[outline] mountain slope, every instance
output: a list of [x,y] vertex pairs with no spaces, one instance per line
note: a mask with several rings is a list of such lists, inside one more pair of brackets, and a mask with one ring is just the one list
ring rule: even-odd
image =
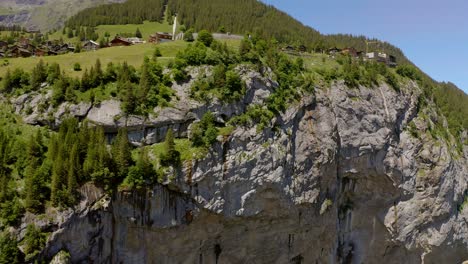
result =
[[[192,27],[198,30],[205,29],[216,31],[222,27],[229,32],[242,34],[249,32],[267,39],[274,38],[286,44],[305,45],[310,49],[321,52],[333,47],[353,47],[359,50],[366,50],[366,38],[362,36],[358,37],[344,34],[332,35],[323,35],[314,29],[304,25],[285,13],[271,6],[266,5],[256,0],[171,0],[147,0],[156,12],[148,13],[145,6],[141,4],[141,0],[130,0],[123,4],[115,4],[86,9],[67,20],[67,25],[73,28],[81,26],[95,26],[101,23],[117,24],[122,22],[139,23],[144,20],[159,20],[163,18],[163,7],[167,4],[167,14],[172,15],[178,14],[180,21],[188,27]],[[468,114],[468,96],[452,85],[439,84],[420,71],[414,72],[408,72],[424,83],[423,87],[426,92],[426,96],[436,100],[438,107],[444,110],[444,114],[450,115],[449,122],[452,133],[459,138],[462,136],[460,127],[468,129],[465,118]],[[381,42],[380,48],[389,54],[396,56],[399,64],[411,64],[400,49],[386,42]],[[461,104],[455,100],[460,100],[466,103]],[[460,106],[458,110],[455,105]],[[456,99],[460,93],[460,98]]]
[[82,0],[78,1],[72,0],[28,0],[24,1],[14,0],[5,0],[0,2],[0,24],[7,25],[20,25],[30,29],[38,29],[45,31],[61,27],[66,20],[71,16],[86,8],[108,3],[121,2],[126,0]]
[[[168,14],[173,15],[177,13],[182,23],[189,27],[193,27],[197,30],[204,29],[216,31],[223,27],[227,32],[243,34],[250,32],[261,36],[266,39],[275,38],[282,42],[294,45],[302,44],[317,51],[323,51],[331,47],[343,48],[351,46],[364,51],[366,38],[362,36],[340,35],[322,35],[316,30],[303,24],[280,10],[256,0],[219,0],[215,1],[205,0],[147,0],[147,5],[141,5],[141,0],[130,0],[123,4],[117,4],[87,9],[70,18],[66,24],[73,28],[80,26],[94,26],[104,23],[108,24],[131,23],[139,23],[143,20],[157,20],[163,18],[163,12],[158,11],[167,4]],[[399,61],[407,62],[406,58],[399,48],[383,41],[380,46],[383,51],[396,56]],[[146,7],[149,5],[159,5],[151,15],[147,15]],[[140,10],[137,16],[128,17],[128,9],[135,10]]]

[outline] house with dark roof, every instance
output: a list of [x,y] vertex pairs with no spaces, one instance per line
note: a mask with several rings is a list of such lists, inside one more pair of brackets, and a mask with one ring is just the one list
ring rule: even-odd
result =
[[157,32],[157,33],[150,35],[149,40],[150,43],[158,43],[172,41],[173,39],[173,38],[172,34],[165,32]]
[[133,44],[133,43],[126,39],[121,37],[117,36],[111,41],[110,42],[110,46],[114,47],[117,46],[129,46]]
[[8,56],[11,57],[15,58],[22,57],[30,57],[34,54],[32,52],[26,49],[20,47],[16,45],[14,46],[8,50]]
[[344,55],[348,55],[352,57],[358,57],[358,52],[355,48],[351,47],[347,48],[346,48],[342,50],[341,49],[341,53]]
[[83,50],[90,51],[99,49],[100,47],[99,43],[96,42],[92,40],[87,40],[89,41],[84,42],[83,46],[82,44]]
[[127,41],[131,42],[133,44],[143,44],[147,42],[142,39],[135,37],[130,37],[132,38],[127,38]]
[[0,39],[0,50],[3,50],[7,48],[8,46],[8,42],[4,41],[1,41]]

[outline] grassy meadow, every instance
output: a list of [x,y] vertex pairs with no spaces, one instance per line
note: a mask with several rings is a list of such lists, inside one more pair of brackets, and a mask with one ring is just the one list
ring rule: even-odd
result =
[[[22,58],[13,58],[0,60],[0,77],[4,76],[8,69],[12,70],[16,68],[21,68],[29,73],[37,63],[42,60],[46,63],[58,63],[63,71],[68,75],[74,77],[80,77],[83,73],[85,69],[91,68],[99,57],[103,66],[107,65],[109,62],[118,63],[122,63],[126,61],[128,64],[139,68],[143,62],[144,56],[152,56],[152,55],[157,46],[162,53],[162,57],[158,58],[161,63],[166,64],[176,56],[177,52],[186,48],[188,43],[184,41],[175,41],[158,44],[146,43],[126,47],[113,47],[101,49],[95,51],[76,53],[70,53],[62,55],[53,56]],[[237,49],[240,43],[240,40],[221,40],[221,42],[225,42],[233,49]],[[73,67],[76,62],[81,65],[82,71],[74,71]]]
[[[110,39],[112,39],[118,34],[124,33],[128,33],[135,34],[137,27],[143,35],[143,39],[147,41],[150,35],[156,32],[172,32],[172,26],[165,22],[162,23],[146,21],[142,24],[138,24],[116,25],[101,25],[96,28],[96,33],[98,33],[100,37],[104,37],[106,32],[110,34]],[[70,42],[74,43],[79,41],[77,37],[69,38],[68,39],[67,34],[63,34],[62,30],[58,30],[49,36],[49,39],[58,39],[62,38],[66,42]]]

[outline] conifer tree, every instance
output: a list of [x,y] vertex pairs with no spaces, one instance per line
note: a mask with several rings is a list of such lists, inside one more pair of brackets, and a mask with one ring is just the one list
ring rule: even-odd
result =
[[135,37],[140,38],[142,38],[143,37],[141,31],[140,33],[140,29],[138,28],[137,28],[135,33]]
[[68,38],[73,38],[74,34],[73,35],[73,30],[70,28],[68,28],[67,35]]
[[25,170],[25,205],[26,210],[31,212],[36,213],[43,209],[43,205],[47,195],[46,191],[47,187],[46,188],[47,183],[42,176],[42,172],[38,165],[38,158],[33,158],[30,162],[28,166]]
[[130,144],[128,140],[128,134],[126,128],[120,128],[117,136],[112,146],[112,156],[116,166],[116,175],[121,179],[125,178],[128,172],[128,168],[130,167],[132,161],[131,152],[131,148]]
[[51,188],[51,200],[55,206],[63,204],[64,200],[63,194],[66,190],[65,173],[65,163],[63,147],[59,147],[59,151],[57,156],[53,163],[52,175]]
[[3,231],[0,235],[0,263],[4,263],[15,264],[23,263],[23,255],[19,249],[18,247],[18,243],[15,237],[14,237],[7,231]]
[[40,60],[39,62],[33,69],[31,77],[31,87],[33,90],[37,90],[43,82],[45,82],[47,78],[47,68],[43,60]]
[[175,145],[173,131],[172,129],[168,129],[165,139],[164,144],[164,152],[162,156],[161,157],[161,161],[162,165],[166,166],[179,163],[180,159],[180,153],[175,149]]
[[79,156],[78,143],[75,143],[72,148],[70,154],[69,161],[68,159],[68,164],[67,187],[68,196],[70,204],[74,204],[75,198],[76,188],[78,187],[78,183],[77,180],[80,169]]
[[1,91],[8,93],[12,91],[13,86],[13,82],[10,69],[7,69],[7,71],[2,81]]
[[48,68],[47,74],[47,78],[46,79],[49,84],[53,84],[54,82],[60,78],[61,74],[60,65],[57,63],[52,63]]

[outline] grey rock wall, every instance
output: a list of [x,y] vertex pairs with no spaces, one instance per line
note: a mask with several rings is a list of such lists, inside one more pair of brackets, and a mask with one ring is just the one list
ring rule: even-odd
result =
[[[190,162],[175,170],[175,180],[168,185],[158,185],[149,190],[117,193],[111,198],[104,196],[99,200],[96,195],[62,223],[50,238],[43,255],[49,260],[61,250],[68,250],[73,263],[323,263],[460,263],[468,259],[468,208],[461,210],[460,206],[468,192],[468,148],[458,154],[449,141],[435,140],[426,132],[416,139],[405,128],[413,120],[419,127],[425,124],[416,107],[420,91],[416,84],[411,83],[399,94],[386,85],[373,88],[350,89],[339,81],[328,89],[317,89],[315,95],[305,96],[276,119],[277,127],[259,132],[256,128],[237,127],[230,137],[215,144],[204,159]],[[246,98],[240,103],[227,106],[214,102],[205,106],[188,100],[173,108],[155,110],[158,114],[146,120],[128,118],[125,122],[144,129],[141,135],[130,135],[136,144],[142,139],[157,143],[168,127],[174,127],[182,138],[189,125],[209,109],[222,119],[243,112],[248,104],[262,104],[276,85],[258,74],[248,73],[246,79],[249,84]],[[89,110],[88,119],[98,124],[106,124],[99,115],[104,103]],[[124,121],[109,118],[109,128],[118,127]],[[188,86],[175,88],[181,99]],[[437,116],[429,107],[424,114]]]

